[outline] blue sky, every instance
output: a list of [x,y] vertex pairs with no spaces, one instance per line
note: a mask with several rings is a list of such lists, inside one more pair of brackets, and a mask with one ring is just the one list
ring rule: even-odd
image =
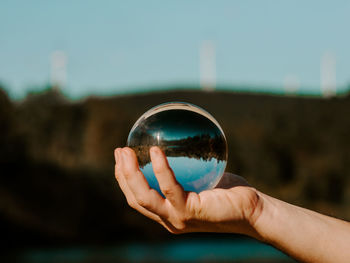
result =
[[215,47],[216,55],[216,79],[218,84],[270,86],[282,88],[286,76],[291,75],[297,77],[302,90],[317,90],[320,86],[320,58],[326,52],[332,53],[336,59],[336,83],[340,89],[350,83],[350,2],[337,0],[333,1],[206,1],[183,0],[173,1],[160,0],[136,1],[37,1],[2,0],[0,4],[0,80],[7,88],[12,96],[22,96],[30,89],[43,85],[49,81],[50,69],[49,57],[54,50],[62,50],[68,55],[67,81],[64,91],[75,98],[92,94],[111,94],[171,84],[199,84],[199,49],[203,41],[211,41]]

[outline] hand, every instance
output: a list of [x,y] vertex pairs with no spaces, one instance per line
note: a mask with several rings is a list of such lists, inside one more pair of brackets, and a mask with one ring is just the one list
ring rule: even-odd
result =
[[180,184],[177,182],[173,172],[168,163],[165,154],[157,147],[152,147],[150,153],[153,169],[163,195],[167,198],[163,198],[156,190],[150,188],[144,176],[140,170],[135,153],[131,148],[116,148],[115,153],[116,164],[115,167],[115,176],[126,198],[129,205],[141,213],[159,223],[172,233],[201,232],[230,232],[256,236],[254,228],[254,224],[259,216],[262,207],[259,196],[256,190],[248,185],[244,179],[236,175],[226,173],[215,189],[204,191],[198,194],[194,192],[185,192]]

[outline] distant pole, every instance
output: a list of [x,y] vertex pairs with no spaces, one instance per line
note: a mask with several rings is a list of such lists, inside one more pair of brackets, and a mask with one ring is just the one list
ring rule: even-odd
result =
[[203,41],[200,48],[200,85],[203,90],[210,91],[214,90],[216,86],[216,59],[215,48],[214,44],[210,41]]
[[50,84],[52,89],[58,90],[66,85],[67,75],[66,64],[67,66],[67,57],[65,52],[60,50],[55,50],[57,51],[52,52],[50,59],[51,65],[50,80]]
[[326,97],[330,97],[336,95],[336,60],[335,55],[329,52],[325,52],[327,53],[324,53],[321,59],[320,72],[321,91],[323,96]]
[[286,94],[297,94],[297,91],[298,93],[300,87],[300,83],[299,79],[297,75],[290,74],[286,76],[284,80],[284,89]]

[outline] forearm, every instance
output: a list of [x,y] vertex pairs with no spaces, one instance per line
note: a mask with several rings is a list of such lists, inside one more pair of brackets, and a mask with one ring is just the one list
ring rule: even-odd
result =
[[212,190],[204,191],[199,194],[194,193],[186,194],[176,180],[176,178],[168,164],[165,156],[160,149],[155,148],[150,152],[153,168],[161,189],[165,195],[165,199],[156,191],[150,188],[145,178],[139,169],[136,154],[129,148],[115,150],[116,160],[116,178],[130,205],[138,211],[161,224],[173,233],[183,233],[197,231],[207,231],[241,233],[251,236],[268,243],[276,247],[295,258],[304,262],[336,263],[343,262],[350,262],[350,223],[319,214],[315,212],[292,205],[263,194],[250,187],[238,177],[231,174],[236,181],[230,189],[217,188]]
[[253,224],[257,234],[255,237],[274,246],[295,258],[304,262],[350,262],[350,223],[330,217],[302,208],[289,204],[258,192],[261,201],[256,213],[259,215]]

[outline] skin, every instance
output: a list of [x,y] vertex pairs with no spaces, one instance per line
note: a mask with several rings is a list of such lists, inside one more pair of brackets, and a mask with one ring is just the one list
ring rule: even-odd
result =
[[152,165],[161,190],[166,198],[162,197],[156,190],[150,188],[138,165],[136,155],[132,149],[127,147],[115,149],[115,177],[130,206],[160,224],[172,233],[177,234],[193,232],[219,232],[243,234],[273,245],[296,259],[303,262],[350,262],[350,223],[323,215],[306,209],[289,204],[264,194],[251,187],[241,176],[225,173],[222,180],[215,189],[204,191],[198,194],[193,192],[185,192],[181,186],[176,180],[164,154],[158,147],[152,147],[150,151]]

